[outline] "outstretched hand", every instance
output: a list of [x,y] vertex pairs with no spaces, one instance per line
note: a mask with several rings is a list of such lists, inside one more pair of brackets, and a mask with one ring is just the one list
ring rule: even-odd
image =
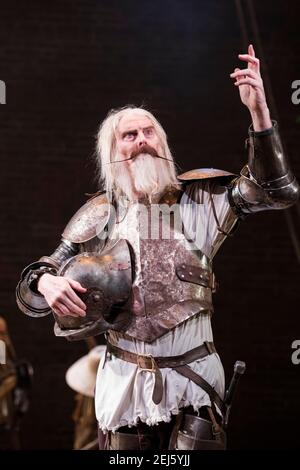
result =
[[235,68],[234,72],[230,74],[231,78],[235,79],[234,85],[239,87],[240,98],[242,102],[249,110],[253,119],[255,115],[260,117],[260,123],[256,123],[257,130],[261,130],[257,127],[267,128],[272,126],[267,105],[263,82],[260,72],[260,60],[255,56],[255,52],[251,43],[248,47],[248,54],[239,54],[238,58],[242,61],[247,62],[247,68],[243,69]]

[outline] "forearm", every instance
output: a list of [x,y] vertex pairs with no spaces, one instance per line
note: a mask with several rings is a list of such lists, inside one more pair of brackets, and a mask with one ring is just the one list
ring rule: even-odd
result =
[[258,111],[250,111],[251,116],[252,120],[253,130],[256,132],[264,131],[264,130],[272,128],[272,123],[269,110],[266,103],[266,106]]

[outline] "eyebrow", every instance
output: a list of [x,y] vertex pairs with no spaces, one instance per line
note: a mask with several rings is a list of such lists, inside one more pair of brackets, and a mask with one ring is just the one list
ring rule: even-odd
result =
[[131,129],[127,130],[123,132],[122,132],[121,136],[122,134],[122,138],[123,137],[130,133],[137,133],[137,130],[135,129]]
[[[126,136],[126,134],[131,133],[137,133],[137,129],[129,129],[127,130],[122,132],[122,137]],[[143,126],[143,131],[150,129],[154,129],[154,126],[152,125],[144,127]]]

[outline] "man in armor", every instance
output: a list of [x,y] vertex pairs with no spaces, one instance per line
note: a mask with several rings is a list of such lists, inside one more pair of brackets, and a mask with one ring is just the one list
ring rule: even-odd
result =
[[299,187],[290,169],[280,141],[277,123],[271,121],[258,62],[251,44],[247,54],[238,55],[248,66],[244,69],[235,69],[231,76],[239,90],[242,103],[249,109],[252,119],[247,142],[248,162],[238,176],[223,170],[197,169],[177,176],[165,132],[153,115],[144,109],[128,107],[110,112],[100,127],[97,142],[97,152],[101,181],[105,191],[97,193],[75,214],[63,232],[61,243],[52,255],[41,259],[25,268],[17,288],[18,306],[28,315],[40,317],[52,311],[56,319],[55,334],[74,340],[105,332],[107,352],[98,369],[95,400],[96,414],[99,426],[99,445],[101,449],[224,449],[226,445],[224,427],[224,371],[214,345],[211,327],[212,297],[216,284],[211,263],[221,245],[239,221],[249,214],[271,209],[285,209],[297,201]]

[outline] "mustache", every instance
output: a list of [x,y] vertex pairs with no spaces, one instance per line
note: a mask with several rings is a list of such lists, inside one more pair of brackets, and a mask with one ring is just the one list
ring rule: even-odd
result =
[[136,147],[132,152],[129,158],[122,160],[117,160],[107,163],[111,164],[133,160],[142,154],[148,154],[155,158],[158,158],[172,162],[173,162],[173,160],[161,156],[157,154],[156,150],[148,144],[144,144],[140,147]]
[[148,144],[144,144],[140,147],[137,147],[133,150],[131,154],[130,159],[134,159],[135,158],[141,154],[149,154],[154,157],[159,157],[155,149]]

